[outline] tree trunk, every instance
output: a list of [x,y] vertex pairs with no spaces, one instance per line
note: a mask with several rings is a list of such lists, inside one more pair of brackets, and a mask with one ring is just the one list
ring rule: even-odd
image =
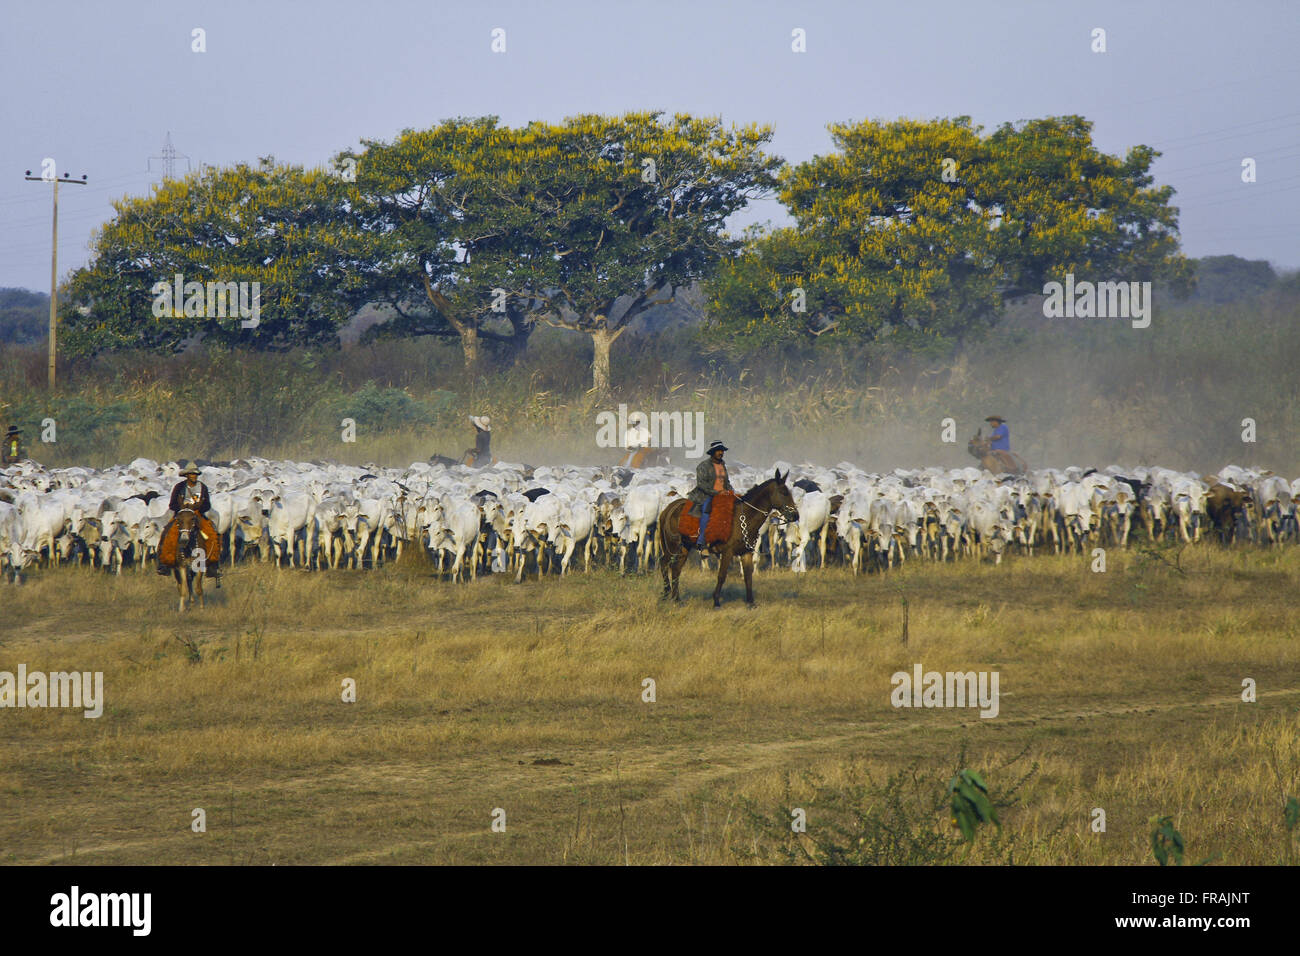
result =
[[421,275],[429,301],[442,316],[459,334],[464,354],[464,362],[466,370],[472,373],[478,371],[480,360],[480,345],[477,319],[472,317],[465,321],[459,317],[453,303],[440,291],[433,287],[427,274],[422,270]]
[[480,360],[480,341],[477,326],[472,324],[456,326],[459,333],[463,350],[465,369],[470,372],[475,372],[479,368]]
[[610,348],[613,342],[622,330],[612,332],[606,328],[598,328],[591,331],[593,343],[593,386],[598,396],[607,396],[610,391]]
[[509,363],[516,367],[522,365],[525,359],[529,338],[534,328],[535,321],[517,311],[510,311],[507,316],[512,328],[512,336],[509,343]]

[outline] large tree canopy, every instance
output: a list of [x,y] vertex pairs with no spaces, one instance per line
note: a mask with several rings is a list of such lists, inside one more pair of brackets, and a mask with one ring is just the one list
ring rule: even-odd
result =
[[429,130],[406,130],[392,142],[364,141],[364,151],[341,153],[335,163],[353,165],[356,170],[354,214],[364,230],[375,239],[378,256],[371,292],[374,301],[387,304],[397,317],[370,330],[367,338],[425,335],[459,337],[470,369],[480,364],[480,339],[508,342],[517,355],[525,343],[535,320],[527,300],[493,291],[524,285],[514,275],[526,265],[519,235],[534,227],[534,212],[500,201],[498,183],[518,181],[516,132],[499,126],[495,117],[448,120]]
[[[194,336],[231,345],[278,349],[299,345],[337,342],[337,331],[365,300],[373,258],[368,239],[354,227],[347,210],[347,194],[336,175],[276,164],[268,157],[257,167],[242,165],[227,169],[211,169],[160,184],[150,197],[115,201],[116,216],[92,240],[92,263],[72,274],[67,312],[60,312],[65,347],[82,354],[124,348],[177,351]],[[171,284],[179,273],[185,282],[260,283],[260,313],[256,327],[245,327],[239,316],[186,315],[181,301],[166,315],[155,315],[155,283]]]
[[721,233],[725,219],[758,193],[773,188],[780,161],[760,152],[771,131],[754,127],[727,130],[716,120],[644,112],[615,117],[583,115],[557,123],[534,122],[516,129],[499,126],[495,117],[451,120],[425,131],[407,130],[391,143],[367,141],[363,152],[342,154],[336,162],[353,164],[357,172],[354,212],[381,252],[374,296],[394,309],[398,317],[373,329],[372,336],[459,335],[470,368],[479,362],[479,339],[509,341],[518,347],[538,320],[590,334],[594,344],[594,385],[602,391],[609,387],[609,346],[644,309],[671,298],[673,288],[700,278],[731,246]]
[[987,137],[965,117],[945,120],[832,125],[831,131],[838,152],[794,166],[784,173],[779,194],[797,225],[751,238],[740,255],[725,262],[709,287],[710,327],[717,338],[762,345],[823,335],[874,338],[890,335],[912,347],[958,339],[995,321],[1006,298],[1042,291],[1043,282],[1073,272],[1076,278],[1185,281],[1189,269],[1177,250],[1177,210],[1169,205],[1171,187],[1154,188],[1148,170],[1157,153],[1146,146],[1132,148],[1122,160],[1102,153],[1091,142],[1091,123],[1075,116],[1004,125]]
[[674,290],[706,275],[735,245],[724,233],[724,221],[752,198],[774,188],[781,161],[761,151],[772,135],[770,128],[755,126],[725,128],[719,119],[643,112],[614,117],[583,115],[555,124],[535,122],[522,129],[510,140],[509,174],[490,181],[495,205],[518,232],[516,248],[521,266],[513,276],[512,293],[544,301],[547,323],[589,334],[593,342],[593,387],[601,393],[609,388],[609,347],[639,314],[671,298]]

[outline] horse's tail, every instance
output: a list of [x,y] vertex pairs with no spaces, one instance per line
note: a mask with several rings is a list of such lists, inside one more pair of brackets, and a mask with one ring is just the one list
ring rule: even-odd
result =
[[[660,514],[657,522],[656,535],[658,539],[661,566],[663,562],[663,556],[667,555],[673,558],[678,556],[688,549],[683,547],[680,533],[677,528],[680,517],[682,503],[687,499],[678,499],[669,504]],[[677,534],[677,546],[673,547],[670,542],[670,534]]]

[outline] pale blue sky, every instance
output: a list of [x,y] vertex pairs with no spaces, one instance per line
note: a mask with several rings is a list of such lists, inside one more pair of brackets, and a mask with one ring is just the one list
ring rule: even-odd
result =
[[[511,124],[584,112],[656,108],[773,124],[773,151],[796,161],[830,149],[826,124],[838,120],[969,115],[989,129],[1006,120],[1079,112],[1095,122],[1099,147],[1114,153],[1141,142],[1163,150],[1156,177],[1176,187],[1185,252],[1194,256],[1230,253],[1300,267],[1300,3],[1278,2],[905,2],[691,0],[507,2],[241,0],[21,3],[9,0],[0,35],[0,286],[49,288],[50,188],[21,178],[48,156],[92,185],[60,189],[60,274],[85,262],[91,229],[109,217],[112,197],[145,194],[161,173],[146,168],[167,134],[192,163],[223,165],[264,155],[314,166],[363,137],[384,138],[452,116],[495,113]],[[780,217],[779,205],[768,202],[736,223]],[[1240,183],[1241,158],[1257,159],[1258,183]],[[791,29],[807,31],[807,54],[790,52]],[[190,52],[193,27],[207,30],[207,53]],[[504,56],[489,50],[493,27],[507,30]],[[1090,51],[1094,27],[1107,30],[1107,53]]]

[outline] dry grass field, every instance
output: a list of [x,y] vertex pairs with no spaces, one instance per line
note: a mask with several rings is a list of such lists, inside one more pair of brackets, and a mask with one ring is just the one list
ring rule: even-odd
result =
[[[250,565],[231,571],[204,609],[177,615],[172,584],[149,573],[104,574],[74,567],[34,572],[23,587],[4,586],[0,670],[103,670],[107,702],[99,720],[69,710],[0,710],[0,862],[11,864],[780,863],[796,841],[821,860],[826,842],[873,847],[889,862],[1149,864],[1150,817],[1169,813],[1188,842],[1188,861],[1275,865],[1292,858],[1281,807],[1300,792],[1300,553],[1196,546],[1181,554],[1182,574],[1160,560],[1112,552],[1104,574],[1079,557],[1012,558],[1002,566],[910,564],[892,575],[854,578],[844,570],[758,573],[756,610],[746,609],[738,573],[730,578],[722,611],[706,605],[712,577],[690,565],[681,607],[661,605],[657,577],[594,572],[515,585],[504,576],[460,586],[434,581],[429,567],[410,563],[370,572],[305,573]],[[992,720],[962,709],[894,709],[889,675],[919,663],[927,670],[997,670],[1001,712]],[[937,856],[922,846],[953,845],[943,788],[963,766],[980,771],[1003,806],[1001,832],[983,828],[971,849]],[[807,810],[808,835],[788,834],[792,806]],[[1091,809],[1106,810],[1106,833],[1090,831]],[[1241,701],[1243,678],[1257,681],[1258,702]],[[193,809],[206,810],[206,833],[191,832]],[[506,832],[491,831],[493,808],[506,810]],[[642,702],[643,678],[655,679],[657,701]],[[356,703],[341,700],[344,678],[356,680]]]

